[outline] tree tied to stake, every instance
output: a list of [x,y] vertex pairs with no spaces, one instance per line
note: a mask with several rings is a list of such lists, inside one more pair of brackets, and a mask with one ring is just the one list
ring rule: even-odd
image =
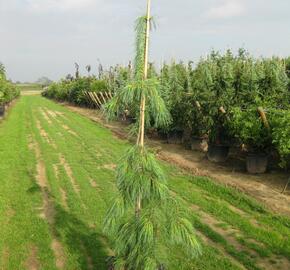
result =
[[169,249],[183,250],[186,258],[190,260],[200,253],[200,247],[195,235],[193,226],[186,217],[187,212],[178,202],[176,196],[171,196],[165,176],[153,153],[146,148],[144,143],[145,129],[153,120],[155,127],[168,125],[170,121],[170,116],[159,93],[159,81],[155,78],[148,78],[148,68],[149,36],[152,20],[150,13],[151,0],[148,0],[147,9],[147,15],[139,18],[136,24],[136,53],[134,69],[134,77],[127,86],[120,90],[106,106],[105,110],[111,117],[120,114],[124,107],[133,108],[139,105],[139,116],[135,127],[138,131],[136,145],[126,152],[117,170],[117,182],[118,194],[112,206],[108,211],[104,224],[104,231],[112,239],[115,255],[114,268],[125,270],[156,270],[168,266],[168,256],[175,256],[167,253]]

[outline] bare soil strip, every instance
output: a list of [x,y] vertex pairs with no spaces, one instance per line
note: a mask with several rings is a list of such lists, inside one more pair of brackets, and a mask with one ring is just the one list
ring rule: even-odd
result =
[[67,125],[63,124],[62,126],[67,132],[76,137],[79,137],[77,133],[70,129]]
[[42,108],[40,108],[40,111],[43,116],[45,119],[49,124],[50,126],[52,123],[52,122],[48,115],[47,116],[47,112]]
[[42,139],[43,137],[45,141],[55,149],[57,149],[57,146],[56,145],[51,139],[45,130],[43,129],[39,120],[36,120],[36,124],[41,136],[42,136]]
[[201,233],[202,232],[197,231],[197,235],[201,238],[203,242],[209,246],[213,247],[219,251],[220,251],[223,256],[229,258],[232,263],[237,266],[243,270],[247,270],[247,268],[237,260],[233,257],[229,255],[225,249],[220,245],[214,242]]
[[0,269],[3,270],[5,270],[5,266],[8,265],[9,257],[10,256],[9,249],[6,247],[4,247],[1,254],[1,259],[0,261],[2,265]]
[[73,174],[72,170],[70,166],[67,162],[64,156],[60,154],[59,156],[59,160],[60,164],[64,167],[66,173],[69,178],[69,179],[76,194],[80,195],[80,189],[73,175]]
[[[290,269],[290,262],[287,258],[274,255],[270,257],[266,258],[261,258],[259,254],[254,250],[247,247],[241,244],[237,239],[239,236],[243,236],[243,233],[238,229],[234,228],[229,224],[224,228],[218,225],[221,223],[226,223],[217,219],[211,215],[205,212],[199,207],[195,205],[191,205],[191,208],[194,212],[199,214],[200,219],[202,223],[207,225],[214,231],[223,236],[229,244],[233,246],[237,251],[244,252],[249,254],[255,258],[255,264],[263,269],[269,269],[269,265],[271,265],[271,269],[276,270],[282,270]],[[233,260],[238,261],[230,255],[220,244],[215,243],[215,246],[217,246],[229,257]],[[264,244],[258,242],[254,239],[247,239],[247,241],[251,240],[254,244],[262,246]],[[200,232],[198,233],[203,235],[203,238],[208,238]],[[213,242],[212,240],[208,239],[207,241]],[[271,262],[275,261],[275,264],[271,263]]]
[[37,257],[38,252],[38,248],[35,246],[33,245],[29,247],[30,252],[28,257],[25,263],[25,265],[26,269],[31,270],[40,270],[41,268],[40,264]]
[[98,169],[105,169],[113,171],[115,171],[117,167],[117,165],[113,163],[109,164],[106,164],[98,167]]
[[40,148],[36,141],[34,141],[33,144],[36,157],[37,161],[37,174],[36,178],[37,182],[41,189],[43,201],[43,205],[42,210],[41,217],[47,221],[50,226],[51,233],[52,237],[52,242],[51,247],[54,253],[56,261],[56,265],[58,269],[63,269],[65,265],[66,260],[64,250],[61,244],[56,237],[54,229],[55,219],[55,211],[54,207],[53,202],[50,196],[50,190],[47,179],[45,165],[43,160],[42,160]]
[[[287,176],[281,173],[274,173],[262,175],[251,175],[240,172],[235,172],[235,168],[211,163],[205,158],[203,153],[185,150],[181,145],[170,145],[158,140],[152,140],[148,139],[149,145],[159,149],[158,157],[162,160],[164,160],[196,175],[209,177],[220,183],[236,188],[252,196],[260,201],[275,212],[289,216],[290,214],[290,190],[283,194],[281,192],[287,180]],[[126,125],[118,122],[115,122],[108,124],[100,112],[92,109],[82,108],[77,107],[66,104],[62,105],[74,112],[81,114],[111,130],[116,136],[122,139],[128,139],[128,135],[125,130]]]

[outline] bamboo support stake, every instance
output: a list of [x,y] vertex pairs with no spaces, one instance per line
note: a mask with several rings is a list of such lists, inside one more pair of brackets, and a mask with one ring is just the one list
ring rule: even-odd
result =
[[199,111],[200,109],[201,111],[201,106],[199,102],[200,101],[195,101],[195,104]]
[[258,107],[258,111],[263,122],[265,127],[268,129],[270,129],[270,127],[269,123],[267,119],[267,117],[263,108],[262,107]]
[[222,114],[226,114],[226,111],[222,105],[219,109],[219,110]]
[[108,101],[109,99],[110,101],[110,98],[107,92],[105,91],[104,93]]
[[[148,64],[149,46],[150,26],[150,20],[151,14],[150,16],[151,6],[151,0],[147,0],[147,4],[146,25],[146,36],[145,43],[144,64],[144,78],[143,76],[144,81],[147,79],[148,75]],[[145,118],[146,98],[144,93],[144,89],[143,88],[142,94],[140,108],[140,121],[139,126],[138,139],[137,144],[141,146],[141,151],[143,151],[144,147],[145,126]],[[137,197],[135,213],[138,218],[140,216],[141,208],[142,208],[141,201],[141,194]]]
[[86,92],[87,95],[92,103],[95,104],[95,102],[90,94],[90,92]]
[[96,99],[93,94],[94,93],[89,92],[91,93],[89,93],[92,99],[96,105],[97,105],[100,109],[101,105]]
[[[147,3],[146,28],[145,50],[144,61],[144,80],[146,80],[148,76],[148,64],[149,48],[150,28],[150,21],[151,13],[150,15],[151,7],[151,0],[148,0]],[[140,108],[140,141],[139,143],[142,148],[144,147],[145,126],[145,114],[146,100],[144,92],[144,88],[143,90]]]
[[94,107],[94,103],[89,95],[87,91],[83,92],[85,93],[86,98],[88,101],[90,105],[90,106]]
[[104,104],[107,102],[105,98],[104,97],[102,92],[100,92],[100,94],[104,102]]
[[93,94],[99,103],[100,105],[100,107],[102,107],[102,103],[97,94],[97,93],[94,92]]
[[289,184],[290,184],[290,176],[284,188],[283,189],[282,194],[285,193],[287,189]]

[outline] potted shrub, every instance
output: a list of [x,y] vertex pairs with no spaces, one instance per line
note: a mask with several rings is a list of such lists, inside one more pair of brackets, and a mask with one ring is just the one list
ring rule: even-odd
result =
[[224,124],[227,119],[227,110],[231,107],[234,94],[234,68],[233,63],[234,59],[231,52],[227,51],[225,55],[221,55],[214,51],[203,64],[202,73],[205,80],[206,91],[208,91],[208,94],[204,93],[205,98],[202,101],[202,105],[206,119],[208,134],[209,135],[208,160],[215,162],[224,162],[227,160],[229,152],[230,137]]
[[268,161],[268,157],[272,144],[270,130],[266,127],[261,118],[257,109],[254,107],[244,110],[238,107],[231,109],[231,118],[228,124],[229,130],[231,130],[233,136],[235,136],[241,144],[244,144],[246,149],[247,149],[246,162],[247,171],[254,174],[259,173],[265,173],[267,169]]
[[4,98],[4,94],[0,89],[0,117],[4,117],[5,113],[5,107]]
[[290,110],[276,110],[271,113],[271,119],[272,137],[273,143],[277,150],[280,156],[281,161],[280,164],[281,167],[287,170],[290,166],[290,124],[289,126],[290,120]]
[[162,133],[166,133],[168,143],[180,144],[184,142],[186,145],[187,137],[191,133],[189,124],[188,126],[188,119],[186,113],[186,108],[187,106],[185,98],[185,93],[187,93],[189,89],[188,73],[187,68],[182,62],[178,63],[173,62],[169,65],[165,64],[162,68],[160,78],[160,91],[163,98],[172,118],[172,122],[170,126],[164,130],[160,129],[159,131],[162,135]]

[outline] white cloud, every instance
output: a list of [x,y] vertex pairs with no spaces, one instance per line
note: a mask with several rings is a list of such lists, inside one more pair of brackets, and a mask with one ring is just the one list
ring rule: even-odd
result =
[[34,10],[39,11],[61,10],[77,10],[90,7],[91,6],[97,2],[96,0],[28,0],[29,7]]
[[205,16],[208,18],[212,19],[229,18],[238,16],[242,15],[245,11],[245,6],[243,5],[243,1],[239,0],[223,0],[220,4],[220,5],[213,7],[206,12]]

